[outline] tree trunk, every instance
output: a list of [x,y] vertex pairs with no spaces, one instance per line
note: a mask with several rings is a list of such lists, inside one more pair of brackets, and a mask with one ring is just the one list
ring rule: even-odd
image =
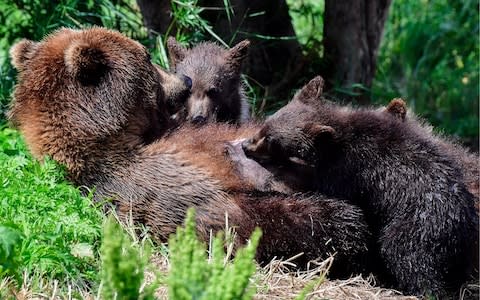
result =
[[365,89],[359,88],[354,85],[359,83],[368,90],[371,86],[375,74],[377,54],[391,0],[353,0],[347,1],[325,0],[324,29],[325,68],[323,72],[330,87],[337,87],[335,95],[344,98],[355,99],[361,104],[369,104],[369,97]]

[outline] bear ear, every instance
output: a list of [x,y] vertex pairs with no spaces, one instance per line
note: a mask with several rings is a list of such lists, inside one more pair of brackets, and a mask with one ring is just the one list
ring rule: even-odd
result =
[[250,41],[248,40],[243,40],[237,44],[232,48],[228,50],[225,58],[229,67],[233,70],[237,71],[241,68],[243,60],[247,57],[248,51],[250,45]]
[[11,63],[17,70],[22,71],[28,61],[28,60],[32,58],[35,52],[38,47],[38,43],[27,39],[22,39],[22,40],[13,45],[10,50]]
[[176,67],[177,64],[185,59],[188,49],[180,44],[174,37],[169,37],[167,41],[167,45],[170,61],[170,67],[172,71],[174,71]]
[[330,139],[335,137],[336,133],[335,129],[331,126],[325,125],[318,123],[312,122],[306,123],[302,130],[308,135],[315,140],[324,139]]
[[391,100],[386,109],[387,114],[388,113],[399,120],[404,121],[406,117],[407,109],[406,103],[403,99],[399,98],[393,98],[395,99]]
[[300,90],[295,98],[302,102],[307,103],[308,103],[313,100],[315,102],[319,102],[323,93],[324,81],[322,77],[320,76],[316,76]]
[[65,51],[64,56],[65,63],[67,70],[73,74],[83,85],[97,85],[107,72],[108,66],[108,62],[104,51],[99,48],[80,41],[72,43]]

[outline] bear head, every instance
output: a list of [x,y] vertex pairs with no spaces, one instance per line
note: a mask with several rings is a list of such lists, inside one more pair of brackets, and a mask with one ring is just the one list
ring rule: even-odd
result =
[[181,122],[185,121],[200,124],[210,121],[230,122],[239,120],[248,116],[242,116],[249,113],[241,81],[241,72],[242,62],[246,57],[250,43],[247,39],[240,42],[229,50],[212,42],[203,42],[190,49],[183,46],[171,36],[167,42],[170,60],[170,67],[176,74],[191,79],[191,95],[183,105],[183,111],[179,111],[175,116]]
[[9,120],[21,130],[33,154],[38,158],[49,155],[58,161],[68,165],[79,164],[93,155],[92,151],[115,143],[130,148],[150,141],[167,130],[169,117],[167,111],[168,102],[178,102],[178,97],[185,97],[189,92],[189,86],[181,79],[151,64],[148,51],[140,44],[115,31],[95,27],[86,30],[61,29],[54,32],[39,42],[24,39],[15,44],[10,51],[12,64],[18,71],[18,80],[8,114]]
[[324,80],[319,76],[313,79],[298,92],[289,103],[267,119],[261,129],[251,138],[243,142],[243,148],[247,155],[260,160],[272,160],[279,162],[295,159],[304,163],[311,164],[315,163],[317,155],[316,149],[319,143],[333,141],[336,135],[335,129],[329,125],[330,116],[327,111],[323,112],[324,108],[328,110],[328,102],[322,98]]

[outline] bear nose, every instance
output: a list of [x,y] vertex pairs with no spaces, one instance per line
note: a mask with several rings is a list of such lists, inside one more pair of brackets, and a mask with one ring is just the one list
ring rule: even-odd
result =
[[207,119],[203,116],[199,115],[200,116],[194,116],[196,117],[192,118],[192,123],[195,124],[201,124],[205,123]]
[[251,150],[252,146],[254,143],[252,138],[248,139],[246,139],[241,142],[241,146],[243,150],[246,154]]
[[185,84],[190,91],[192,87],[192,80],[189,76],[185,75],[182,75],[182,78]]

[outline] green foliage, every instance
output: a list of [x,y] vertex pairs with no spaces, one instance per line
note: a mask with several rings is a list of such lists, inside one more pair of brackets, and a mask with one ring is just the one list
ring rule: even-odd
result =
[[7,106],[7,104],[10,100],[10,95],[13,88],[15,72],[9,64],[3,64],[2,65],[0,61],[0,127],[5,122],[4,118],[4,114]]
[[178,41],[186,46],[192,46],[206,39],[210,35],[219,42],[227,46],[223,40],[213,31],[211,25],[200,16],[204,9],[198,5],[198,0],[172,0],[171,3],[172,15],[172,19],[165,33],[154,32],[153,37],[155,41],[155,44],[147,43],[151,49],[152,61],[169,70],[169,66],[166,47],[166,41],[169,36],[174,36]]
[[7,277],[5,276],[13,277],[18,281],[20,277],[19,268],[20,260],[19,253],[19,249],[21,245],[22,240],[21,235],[18,231],[13,228],[1,225],[0,226],[0,278]]
[[100,236],[101,212],[93,206],[90,198],[83,197],[78,190],[65,181],[62,168],[51,160],[47,159],[41,164],[35,161],[27,152],[23,141],[15,130],[5,128],[0,128],[0,169],[2,174],[0,181],[0,246],[3,250],[0,255],[0,278],[7,276],[18,277],[19,273],[29,277],[42,274],[46,278],[56,279],[60,282],[74,281],[77,285],[82,286],[96,278],[97,270],[96,260],[93,254]]
[[142,286],[144,282],[144,273],[150,252],[148,247],[143,247],[141,252],[140,247],[135,245],[126,233],[122,229],[113,217],[109,216],[104,223],[102,244],[100,250],[101,254],[102,268],[101,267],[102,286],[101,291],[102,299],[154,299],[153,294],[155,286],[149,286],[142,291]]
[[478,0],[470,0],[453,2],[445,0],[428,0],[418,1],[396,0],[392,4],[386,26],[384,39],[379,53],[377,74],[373,87],[374,101],[384,104],[393,97],[404,97],[411,108],[434,124],[448,133],[469,138],[479,137],[479,125],[479,23]]
[[321,45],[321,41],[323,34],[323,22],[324,0],[319,1],[307,0],[287,0],[289,8],[289,13],[292,18],[292,21],[298,41],[303,45],[304,49],[318,50]]
[[198,240],[195,231],[195,222],[194,213],[191,208],[187,213],[185,228],[178,228],[176,234],[169,239],[171,269],[167,280],[169,291],[169,298],[174,299],[251,299],[255,291],[249,284],[249,280],[255,271],[254,256],[261,234],[258,229],[252,234],[251,241],[246,247],[238,250],[232,263],[226,262],[224,250],[224,238],[220,235],[213,239],[210,254],[209,262],[207,261],[205,245]]
[[204,9],[197,4],[198,0],[171,0],[172,16],[172,21],[164,36],[168,36],[172,34],[172,28],[177,28],[174,34],[177,40],[184,43],[195,43],[205,39],[205,32],[207,28],[211,30],[210,27],[200,16],[203,10]]

